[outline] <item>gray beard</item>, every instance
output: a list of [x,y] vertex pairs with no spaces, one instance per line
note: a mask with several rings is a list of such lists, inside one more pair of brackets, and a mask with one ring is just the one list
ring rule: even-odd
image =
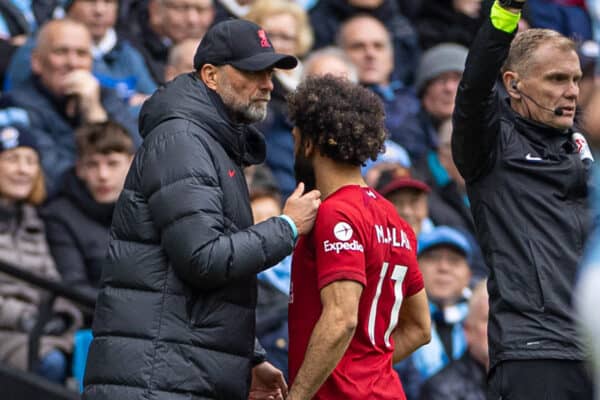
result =
[[238,104],[229,104],[225,103],[229,114],[233,121],[237,123],[244,124],[251,124],[262,121],[266,118],[267,114],[267,103],[253,104],[246,105]]
[[244,103],[240,102],[231,86],[222,83],[222,92],[219,94],[227,110],[229,116],[235,123],[244,124],[251,124],[262,121],[267,117],[267,103],[263,102],[255,102]]

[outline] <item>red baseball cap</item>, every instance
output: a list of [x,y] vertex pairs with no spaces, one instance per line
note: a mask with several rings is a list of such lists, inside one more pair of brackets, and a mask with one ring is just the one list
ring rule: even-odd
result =
[[380,192],[381,195],[386,196],[396,191],[406,188],[410,188],[419,190],[428,193],[431,191],[431,188],[425,183],[419,180],[417,180],[409,176],[401,177],[395,179],[381,189]]

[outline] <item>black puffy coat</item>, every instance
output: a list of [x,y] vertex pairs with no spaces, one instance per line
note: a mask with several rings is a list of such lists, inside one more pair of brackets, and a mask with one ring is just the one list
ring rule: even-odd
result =
[[91,296],[96,296],[99,288],[102,269],[106,261],[106,256],[110,234],[110,227],[115,203],[105,204],[100,204],[95,201],[83,182],[76,175],[73,168],[65,175],[61,192],[42,209],[41,215],[45,223],[49,246],[59,272],[64,282],[86,292]]
[[89,353],[85,381],[84,400],[144,399],[213,399],[242,400],[247,398],[252,366],[264,358],[262,348],[255,350],[256,273],[278,262],[293,250],[293,231],[283,219],[275,217],[254,226],[242,166],[262,162],[265,155],[264,140],[258,131],[245,125],[236,125],[228,119],[219,96],[206,87],[193,72],[179,77],[159,90],[144,104],[140,116],[140,129],[145,141],[136,155],[114,214],[109,249],[109,263],[103,273],[103,287],[99,294],[93,328],[94,338]]
[[582,255],[588,231],[589,218],[587,201],[589,169],[583,162],[570,138],[572,130],[562,131],[519,116],[501,97],[495,87],[498,72],[507,56],[513,35],[497,30],[487,19],[474,41],[458,91],[453,119],[452,149],[454,160],[466,183],[478,239],[490,272],[488,287],[490,299],[490,313],[488,329],[491,369],[500,361],[539,359],[584,360],[583,344],[577,332],[571,300],[579,261]]

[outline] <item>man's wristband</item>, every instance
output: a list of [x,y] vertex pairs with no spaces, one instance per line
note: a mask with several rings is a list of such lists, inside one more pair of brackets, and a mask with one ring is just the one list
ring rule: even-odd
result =
[[497,0],[493,4],[491,11],[490,18],[493,26],[497,29],[507,33],[513,33],[517,29],[518,25],[521,15],[521,13],[513,13],[502,7],[500,5]]
[[291,228],[293,233],[293,237],[294,241],[296,241],[298,237],[298,231],[296,225],[292,219],[288,216],[284,214],[282,214],[278,217],[281,218],[287,222]]

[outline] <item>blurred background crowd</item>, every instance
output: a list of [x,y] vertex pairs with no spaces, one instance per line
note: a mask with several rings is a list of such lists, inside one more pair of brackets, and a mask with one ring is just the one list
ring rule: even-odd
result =
[[[385,153],[362,168],[368,183],[390,200],[419,237],[418,257],[430,303],[433,332],[431,342],[396,366],[409,399],[484,399],[487,361],[487,296],[485,281],[488,271],[477,243],[465,185],[453,161],[450,149],[454,101],[471,41],[490,9],[491,1],[471,0],[0,0],[0,261],[77,288],[94,299],[98,291],[114,206],[140,139],[136,119],[143,101],[165,82],[193,70],[192,59],[198,43],[211,24],[230,18],[246,18],[264,27],[276,51],[294,55],[301,61],[297,69],[274,72],[274,86],[267,119],[258,125],[267,140],[267,163],[246,170],[255,222],[281,214],[281,204],[295,188],[293,143],[285,98],[306,76],[330,73],[347,78],[373,90],[385,104],[388,137]],[[0,278],[0,364],[24,370],[73,389],[81,382],[83,362],[74,360],[73,352],[85,352],[85,329],[91,326],[93,314],[67,301],[54,301],[47,323],[43,324],[36,363],[28,363],[29,335],[36,326],[44,291],[1,273]],[[550,28],[576,40],[583,74],[576,124],[597,150],[600,138],[600,99],[597,62],[600,51],[600,0],[528,0],[519,29]],[[260,275],[257,333],[275,366],[287,371],[287,310],[291,261],[289,257]]]

